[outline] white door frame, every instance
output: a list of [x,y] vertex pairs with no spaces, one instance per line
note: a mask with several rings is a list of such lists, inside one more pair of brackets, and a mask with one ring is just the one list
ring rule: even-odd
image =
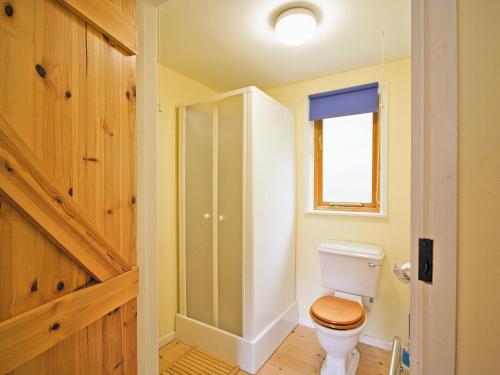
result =
[[[457,227],[457,27],[456,0],[412,0],[412,206],[411,261],[415,269],[411,285],[411,331],[412,375],[451,374],[455,373],[456,329]],[[148,74],[148,67],[156,72],[157,39],[156,32],[145,32],[148,23],[152,22],[156,31],[156,10],[147,5],[142,14],[145,28],[139,27],[139,39],[149,46],[149,66],[138,66],[138,158],[139,170],[149,164],[149,174],[139,174],[138,188],[144,183],[144,192],[150,202],[138,207],[138,236],[139,264],[144,278],[139,298],[138,344],[139,358],[139,373],[145,375],[157,373],[157,323],[157,242],[151,236],[156,234],[156,205],[152,200],[156,199],[156,172],[158,162],[155,147],[146,155],[141,156],[141,148],[146,146],[156,130],[156,100],[139,99],[142,95],[140,85],[147,87],[150,95],[156,97],[156,73]],[[417,281],[418,240],[422,237],[435,239],[434,260],[434,278],[432,286]],[[151,127],[141,141],[140,127],[149,123]],[[147,3],[157,5],[165,0],[138,0],[138,3]]]
[[138,263],[140,270],[138,306],[137,336],[138,346],[138,374],[143,375],[158,374],[158,295],[157,291],[158,259],[157,208],[158,151],[157,90],[158,83],[157,72],[157,7],[149,0],[137,0],[137,12],[136,19],[139,39],[139,53],[137,57],[137,100],[136,104],[137,128],[137,187],[138,191],[137,214],[137,243]]
[[[412,148],[411,263],[413,268],[411,286],[411,375],[455,374],[457,277],[457,141],[457,98],[458,94],[457,75],[457,21],[456,0],[412,0]],[[429,238],[434,240],[434,272],[432,285],[418,281],[418,238]]]

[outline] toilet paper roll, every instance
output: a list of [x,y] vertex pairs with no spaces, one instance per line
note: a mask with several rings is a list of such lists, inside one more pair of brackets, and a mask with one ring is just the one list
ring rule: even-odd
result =
[[396,263],[393,267],[393,272],[397,279],[406,284],[409,284],[411,279],[411,264],[409,263],[400,264]]

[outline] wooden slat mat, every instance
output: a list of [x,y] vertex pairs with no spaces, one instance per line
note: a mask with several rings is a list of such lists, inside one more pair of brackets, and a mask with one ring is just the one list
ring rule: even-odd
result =
[[170,368],[163,372],[163,375],[216,375],[237,374],[239,370],[238,366],[232,363],[218,359],[202,351],[195,347],[193,347],[173,364]]

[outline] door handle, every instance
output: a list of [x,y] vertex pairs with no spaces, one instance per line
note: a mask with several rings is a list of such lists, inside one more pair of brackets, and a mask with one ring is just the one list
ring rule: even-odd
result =
[[219,220],[220,222],[224,221],[225,217],[224,215],[219,215]]
[[211,215],[209,213],[205,213],[203,216],[204,219],[206,220],[210,219]]

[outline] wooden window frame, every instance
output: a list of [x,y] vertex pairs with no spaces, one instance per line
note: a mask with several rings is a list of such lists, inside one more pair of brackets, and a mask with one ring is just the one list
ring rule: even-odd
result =
[[327,202],[323,201],[323,150],[322,146],[323,134],[323,120],[318,120],[314,121],[314,210],[320,210],[333,211],[356,212],[381,213],[380,194],[381,177],[380,162],[380,129],[379,112],[373,112],[372,141],[372,201],[369,203],[355,203]]

